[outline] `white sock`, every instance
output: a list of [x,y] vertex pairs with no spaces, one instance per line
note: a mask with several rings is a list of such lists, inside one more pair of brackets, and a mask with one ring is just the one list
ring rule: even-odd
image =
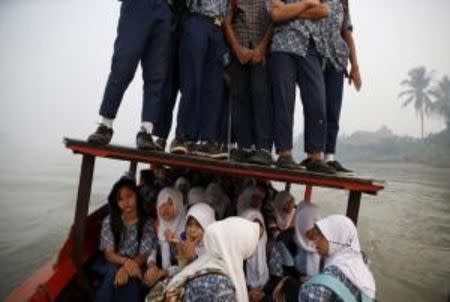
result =
[[114,119],[110,119],[103,117],[102,118],[101,124],[107,127],[108,128],[112,129],[113,127],[113,125]]
[[325,161],[327,162],[334,161],[335,159],[335,158],[334,154],[326,154],[325,157]]
[[151,134],[153,130],[153,124],[154,123],[150,122],[143,121],[141,126],[144,131],[149,134]]

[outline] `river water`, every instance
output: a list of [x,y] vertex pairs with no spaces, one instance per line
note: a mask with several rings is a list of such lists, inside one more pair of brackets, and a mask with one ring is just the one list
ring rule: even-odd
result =
[[[363,196],[358,227],[361,242],[370,259],[370,264],[377,282],[377,296],[380,301],[447,301],[450,289],[450,169],[442,169],[413,164],[373,163],[351,163],[360,174],[387,180],[387,188],[377,196]],[[57,253],[59,246],[63,243],[73,219],[77,184],[81,157],[72,155],[62,147],[57,153],[38,152],[29,154],[25,151],[3,149],[0,161],[0,300],[33,271]],[[103,204],[112,182],[128,168],[126,163],[102,160],[96,162],[92,199],[92,210]],[[331,213],[345,213],[347,196],[345,192],[327,189],[318,189],[313,192],[313,200],[321,206],[324,215]],[[300,198],[304,188],[293,185],[293,192]]]

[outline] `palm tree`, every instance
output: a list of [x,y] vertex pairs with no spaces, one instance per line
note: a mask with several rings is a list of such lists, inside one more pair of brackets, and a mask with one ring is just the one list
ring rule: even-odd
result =
[[437,86],[430,90],[430,94],[434,97],[435,101],[432,109],[435,113],[441,116],[445,119],[447,130],[450,130],[450,80],[448,76],[444,76]]
[[420,114],[421,124],[421,134],[422,140],[424,137],[424,115],[428,115],[430,113],[432,106],[432,102],[430,98],[428,89],[432,79],[432,74],[427,71],[425,67],[417,67],[410,70],[408,73],[409,78],[401,82],[401,85],[408,88],[399,94],[398,98],[407,98],[402,105],[402,107],[407,107],[410,103],[414,103],[414,106],[416,113]]

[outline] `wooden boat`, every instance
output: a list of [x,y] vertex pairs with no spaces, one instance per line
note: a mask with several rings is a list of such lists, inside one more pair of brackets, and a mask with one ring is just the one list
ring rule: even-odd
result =
[[311,200],[312,188],[316,186],[345,190],[349,192],[346,214],[357,224],[361,198],[363,194],[376,195],[379,191],[384,189],[384,182],[372,179],[319,174],[303,171],[279,169],[274,168],[228,161],[222,161],[186,155],[179,155],[153,151],[144,151],[133,148],[115,145],[99,146],[93,145],[84,141],[66,138],[64,142],[67,148],[78,154],[82,155],[82,159],[74,221],[67,239],[56,257],[45,264],[11,293],[7,298],[6,302],[27,301],[43,302],[48,301],[86,301],[93,297],[87,270],[90,262],[98,253],[98,243],[101,223],[108,211],[106,205],[89,215],[88,213],[95,161],[96,157],[126,161],[130,161],[130,171],[135,174],[138,163],[160,164],[173,167],[204,171],[212,174],[250,177],[295,184],[305,185],[305,200]]

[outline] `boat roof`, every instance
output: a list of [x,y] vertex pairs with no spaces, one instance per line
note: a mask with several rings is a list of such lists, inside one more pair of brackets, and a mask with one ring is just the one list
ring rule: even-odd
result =
[[341,176],[337,175],[329,175],[298,170],[290,170],[245,163],[236,162],[228,160],[217,160],[198,156],[174,154],[158,151],[151,151],[141,150],[131,147],[111,144],[104,146],[95,145],[82,140],[68,138],[64,138],[65,145],[75,153],[89,156],[114,159],[119,160],[155,164],[159,164],[179,168],[186,168],[194,170],[203,171],[215,174],[248,177],[284,182],[346,190],[375,195],[379,191],[384,189],[385,181],[366,178]]

